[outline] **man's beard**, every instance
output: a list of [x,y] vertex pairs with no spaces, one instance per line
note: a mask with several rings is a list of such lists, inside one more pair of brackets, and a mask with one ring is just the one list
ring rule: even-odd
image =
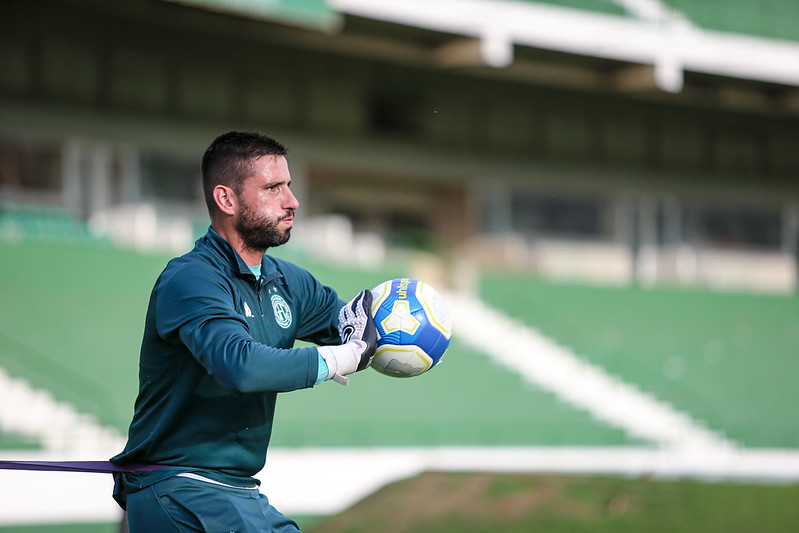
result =
[[259,251],[284,244],[290,239],[290,227],[282,231],[279,228],[279,223],[286,218],[293,215],[293,211],[289,211],[283,216],[279,218],[274,218],[258,214],[247,205],[245,204],[236,223],[236,230],[242,238],[243,243],[246,248]]

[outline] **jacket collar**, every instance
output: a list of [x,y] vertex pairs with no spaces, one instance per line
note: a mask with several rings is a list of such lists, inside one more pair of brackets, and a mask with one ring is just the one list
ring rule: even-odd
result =
[[[238,276],[246,276],[248,277],[253,275],[251,271],[244,261],[228,241],[219,234],[210,225],[208,231],[203,239],[210,249],[220,256]],[[267,281],[280,275],[272,261],[267,260],[267,254],[263,255],[261,265],[261,280]]]

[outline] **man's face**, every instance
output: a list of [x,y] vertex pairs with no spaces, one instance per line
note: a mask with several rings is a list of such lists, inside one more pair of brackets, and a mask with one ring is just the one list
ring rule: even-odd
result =
[[252,250],[262,250],[283,244],[289,240],[290,231],[293,226],[293,212],[299,205],[290,188],[291,179],[286,158],[282,156],[263,156],[253,162],[253,173],[245,182],[239,197],[239,210],[236,222],[236,229],[246,247]]

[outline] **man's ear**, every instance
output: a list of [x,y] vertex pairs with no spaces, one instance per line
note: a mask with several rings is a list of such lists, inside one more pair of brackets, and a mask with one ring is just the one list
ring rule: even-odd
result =
[[234,191],[229,187],[222,185],[216,185],[213,191],[213,197],[220,211],[225,214],[230,215],[235,214],[238,199]]

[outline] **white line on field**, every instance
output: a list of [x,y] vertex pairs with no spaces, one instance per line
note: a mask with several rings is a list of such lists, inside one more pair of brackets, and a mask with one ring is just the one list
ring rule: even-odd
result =
[[734,443],[718,433],[706,428],[687,414],[680,411],[597,367],[530,327],[501,313],[475,298],[460,294],[445,294],[453,317],[453,334],[459,340],[489,355],[496,361],[522,375],[524,379],[554,393],[561,399],[590,413],[598,419],[626,431],[628,435],[650,441],[664,447],[685,447],[721,451],[725,451],[735,447]]

